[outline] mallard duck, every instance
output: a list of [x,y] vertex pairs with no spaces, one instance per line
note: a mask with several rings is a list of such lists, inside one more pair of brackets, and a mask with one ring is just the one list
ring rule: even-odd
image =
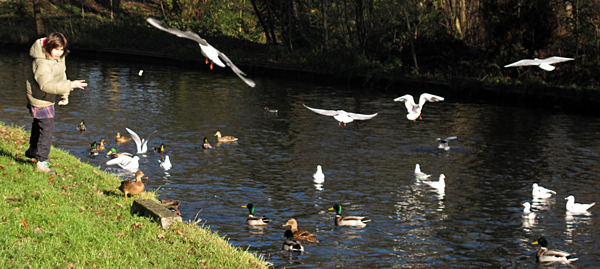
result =
[[180,201],[176,200],[177,201],[169,200],[161,200],[163,206],[168,209],[174,213],[178,215],[180,215],[180,213],[178,209],[179,204],[180,206]]
[[276,109],[271,109],[268,107],[264,107],[264,110],[268,111],[266,112],[276,113],[279,111]]
[[332,210],[336,211],[336,213],[335,222],[336,226],[353,226],[362,227],[366,226],[367,222],[368,222],[372,221],[367,217],[351,216],[341,217],[342,208],[340,205],[336,204],[332,207],[327,210]]
[[110,160],[106,162],[106,165],[112,165],[116,164],[120,166],[121,168],[129,170],[138,169],[139,167],[139,159],[141,159],[137,156],[133,156],[133,157],[127,155],[123,155],[116,158]]
[[595,202],[590,204],[585,204],[575,203],[575,199],[573,195],[571,195],[564,199],[568,200],[566,206],[567,211],[571,213],[585,213],[589,210],[588,209],[595,205]]
[[101,137],[100,142],[97,146],[97,149],[100,151],[104,151],[106,148],[105,144],[105,140],[106,139],[102,138]]
[[568,253],[563,251],[557,250],[548,250],[548,242],[545,237],[541,237],[536,241],[531,244],[538,244],[542,247],[537,251],[536,256],[536,262],[554,262],[569,263],[578,260],[578,258],[574,257],[575,253]]
[[121,136],[120,132],[117,132],[116,135],[116,141],[119,143],[125,143],[130,141],[131,139],[131,138],[123,136]]
[[299,252],[304,252],[304,249],[300,242],[293,239],[294,237],[294,233],[290,230],[286,230],[284,234],[285,239],[282,245],[282,250],[284,251]]
[[311,242],[317,243],[319,242],[315,237],[317,236],[305,230],[298,230],[298,226],[297,222],[294,218],[290,218],[284,225],[281,226],[291,226],[291,229],[290,229],[293,233],[293,239],[295,240]]
[[247,204],[240,207],[247,208],[248,208],[249,212],[249,215],[247,219],[246,218],[246,223],[249,225],[267,225],[270,221],[270,219],[265,216],[259,217],[255,217],[254,214],[254,205],[251,203]]
[[367,120],[372,118],[376,116],[378,113],[368,115],[364,114],[353,113],[344,111],[345,110],[329,110],[312,108],[307,106],[303,104],[303,106],[316,113],[327,116],[333,116],[339,123],[340,126],[343,121],[345,127],[347,123],[353,122],[355,120]]
[[95,142],[91,143],[92,148],[91,149],[89,153],[89,154],[93,156],[97,156],[99,154],[97,148],[97,144],[98,143]]
[[426,179],[430,177],[432,175],[424,173],[423,173],[420,168],[420,165],[418,164],[417,163],[415,167],[414,176],[418,179]]
[[107,157],[111,158],[109,159],[114,159],[121,156],[126,156],[133,157],[133,154],[125,152],[117,153],[117,150],[115,148],[111,148],[111,150],[107,153]]
[[140,154],[148,152],[147,151],[147,144],[149,139],[156,131],[149,135],[147,139],[140,139],[140,137],[135,132],[128,128],[125,129],[130,133],[130,134],[132,138],[136,144],[137,150],[137,154]]
[[204,136],[204,141],[202,147],[204,149],[211,149],[212,147],[208,141],[206,136],[205,138]]
[[404,102],[407,109],[408,113],[406,117],[410,120],[416,121],[417,117],[422,120],[421,113],[423,106],[427,101],[432,102],[444,101],[444,98],[442,97],[426,93],[420,95],[418,104],[415,103],[413,96],[409,94],[399,97],[395,98],[394,101]]
[[121,186],[119,188],[124,194],[126,198],[126,200],[128,199],[127,195],[137,195],[139,199],[139,194],[143,192],[145,188],[145,187],[142,181],[142,177],[147,179],[142,171],[137,171],[135,175],[135,180],[126,180],[121,182]]
[[[189,31],[184,32],[177,29],[171,28],[165,28],[162,23],[152,18],[147,18],[147,21],[153,26],[168,33],[173,34],[179,37],[190,39],[198,43],[201,49],[201,53],[206,57],[206,64],[208,64],[210,58],[210,69],[214,68],[213,67],[213,62],[221,67],[225,67],[225,64],[231,68],[234,73],[248,85],[251,87],[255,87],[255,82],[245,77],[246,74],[234,65],[232,61],[224,54],[209,44],[207,41],[196,34]],[[222,59],[225,63],[220,60]]]
[[221,136],[223,135],[219,132],[221,131],[217,131],[214,135],[215,136],[217,136],[219,142],[231,142],[236,141],[239,139],[232,136]]
[[77,127],[77,130],[80,131],[86,131],[86,129],[87,129],[85,125],[84,121],[83,119]]
[[154,148],[154,152],[160,153],[164,153],[165,151],[165,147],[163,143],[162,142],[160,147],[156,147]]

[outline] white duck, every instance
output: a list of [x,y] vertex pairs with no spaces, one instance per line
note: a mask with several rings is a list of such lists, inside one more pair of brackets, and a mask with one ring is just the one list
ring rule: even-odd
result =
[[445,176],[444,174],[440,174],[439,181],[422,181],[425,183],[436,189],[440,190],[444,190],[445,188]]
[[426,93],[420,95],[419,104],[416,104],[412,95],[408,94],[402,96],[394,99],[396,101],[404,102],[408,112],[407,117],[410,120],[416,121],[417,117],[422,120],[421,113],[422,108],[426,101],[433,102],[444,101],[444,98],[442,97]]
[[321,165],[318,165],[317,167],[317,171],[313,174],[313,178],[315,183],[320,184],[324,183],[325,175],[323,174]]
[[133,157],[127,155],[123,155],[116,158],[110,160],[105,163],[108,165],[112,165],[116,164],[120,166],[121,168],[129,170],[138,169],[139,167],[139,159],[141,159],[137,156],[133,156]]
[[447,151],[451,148],[450,147],[448,144],[448,142],[452,140],[456,140],[457,138],[456,136],[453,136],[449,137],[445,138],[447,139],[443,139],[437,138],[436,140],[438,143],[438,148],[443,149]]
[[[192,40],[198,42],[201,49],[201,53],[207,58],[206,63],[208,64],[210,59],[210,69],[214,68],[213,67],[213,62],[221,67],[225,67],[225,64],[231,68],[234,73],[248,85],[251,87],[255,87],[255,82],[245,77],[247,75],[234,65],[232,61],[224,54],[209,44],[207,41],[196,34],[189,31],[184,32],[180,30],[172,28],[165,28],[162,23],[155,19],[151,18],[147,18],[147,21],[153,26],[159,29],[182,38],[187,38]],[[221,59],[226,62],[224,64]]]
[[345,127],[347,125],[346,124],[351,122],[355,120],[367,120],[372,118],[376,116],[378,113],[368,115],[364,114],[359,114],[355,113],[347,112],[343,110],[333,110],[317,109],[309,107],[303,104],[304,106],[314,112],[319,114],[328,116],[332,116],[338,121],[340,126],[343,121]]
[[167,170],[171,169],[172,165],[170,161],[170,159],[168,155],[165,155],[165,156],[164,160],[158,160],[159,164],[160,162],[160,167],[161,167],[165,170]]
[[590,204],[585,204],[575,203],[575,199],[573,195],[571,195],[564,199],[568,200],[566,206],[567,211],[570,213],[586,213],[588,209],[595,205],[595,202]]
[[549,198],[554,194],[556,194],[556,192],[550,189],[540,186],[536,183],[535,183],[531,186],[533,187],[532,192],[532,196],[536,198]]
[[146,153],[148,149],[147,144],[149,140],[149,139],[156,131],[149,135],[147,139],[140,139],[140,137],[135,132],[128,128],[125,129],[130,133],[130,134],[132,138],[136,144],[137,150],[137,154],[141,154]]
[[532,212],[531,209],[531,204],[528,202],[526,202],[521,205],[524,206],[523,213],[522,217],[525,218],[529,219],[533,219],[536,217],[536,213]]
[[524,66],[538,66],[542,69],[548,71],[552,71],[556,68],[550,64],[552,64],[573,60],[574,60],[574,58],[570,58],[554,56],[549,58],[541,59],[536,58],[532,59],[524,59],[504,66],[505,68],[509,67]]
[[418,164],[417,163],[415,168],[414,175],[417,179],[426,179],[430,177],[432,175],[424,173],[423,173],[420,168],[420,165]]

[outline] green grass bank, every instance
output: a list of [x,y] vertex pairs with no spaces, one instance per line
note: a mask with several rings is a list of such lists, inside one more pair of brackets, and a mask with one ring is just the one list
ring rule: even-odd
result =
[[[191,221],[175,224],[165,231],[149,219],[129,214],[134,198],[127,201],[118,189],[121,179],[83,162],[62,150],[53,148],[50,155],[53,170],[57,170],[57,176],[37,172],[32,161],[23,155],[29,144],[29,133],[18,127],[7,126],[0,121],[0,185],[2,196],[0,200],[0,225],[3,231],[0,235],[0,243],[4,246],[0,251],[0,268],[195,268],[267,268],[272,265],[259,256],[229,245],[226,239],[204,227],[199,227]],[[157,192],[147,190],[140,198],[156,200]]]

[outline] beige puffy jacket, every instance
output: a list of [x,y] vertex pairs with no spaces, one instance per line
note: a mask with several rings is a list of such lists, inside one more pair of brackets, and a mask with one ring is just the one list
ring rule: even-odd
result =
[[56,95],[60,95],[67,97],[71,90],[71,81],[66,78],[66,70],[65,57],[54,59],[45,53],[43,49],[42,42],[43,38],[42,38],[35,41],[30,50],[30,56],[33,58],[32,71],[27,81],[27,97],[30,104],[35,107],[42,107],[54,105]]

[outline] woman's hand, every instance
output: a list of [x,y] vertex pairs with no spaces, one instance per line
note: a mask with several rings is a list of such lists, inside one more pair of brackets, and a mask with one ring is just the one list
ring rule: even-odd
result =
[[79,88],[80,89],[84,89],[89,84],[85,83],[85,80],[73,80],[75,81],[71,81],[71,89]]

